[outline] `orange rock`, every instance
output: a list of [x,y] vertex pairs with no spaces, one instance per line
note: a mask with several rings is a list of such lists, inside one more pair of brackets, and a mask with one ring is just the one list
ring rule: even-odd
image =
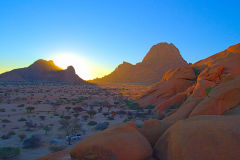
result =
[[168,122],[169,124],[173,124],[178,121],[181,120],[188,118],[188,117],[193,110],[199,102],[200,103],[203,99],[204,98],[196,97],[198,98],[194,97],[189,97],[180,107],[175,113],[167,117],[162,120],[162,124],[164,122]]
[[194,80],[196,77],[194,72],[192,68],[190,67],[192,66],[186,65],[184,66],[179,67],[172,69],[171,69],[165,73],[162,79],[164,81],[166,81],[174,79],[183,79]]
[[240,65],[240,43],[230,47],[224,51],[218,53],[205,59],[193,64],[194,69],[200,71],[207,67],[210,68],[214,68],[217,66],[222,66],[224,67],[224,71],[222,71],[226,74],[227,73],[232,75],[233,77],[233,78],[240,75],[240,69],[239,71]]
[[195,76],[195,74],[192,68],[188,66],[182,66],[184,67],[179,67],[166,73],[161,81],[152,86],[152,88],[144,94],[143,95],[138,101],[140,105],[140,106],[144,107],[150,104],[157,106],[158,106],[163,103],[167,100],[175,95],[184,91],[194,84]]
[[165,101],[165,102],[160,104],[160,105],[155,107],[154,110],[155,111],[164,111],[170,107],[170,106],[174,105],[178,105],[182,103],[185,99],[187,96],[188,95],[184,92],[181,92]]
[[240,154],[240,116],[200,116],[181,121],[179,121],[172,126],[161,136],[157,142],[154,147],[154,153],[155,157],[161,160],[239,160]]
[[209,114],[216,115],[220,115],[224,113],[227,110],[234,107],[239,104],[240,104],[240,76],[234,79],[234,80],[223,83],[213,88],[209,94],[209,97],[205,97],[204,100],[199,103],[194,109],[190,115],[191,116],[202,115]]
[[90,81],[90,82],[99,84],[103,83],[131,83],[140,84],[138,83],[152,84],[158,82],[162,77],[167,70],[182,66],[187,64],[180,54],[179,50],[172,44],[164,43],[160,43],[153,46],[152,47],[146,55],[143,60],[135,65],[129,64],[131,63],[124,62],[117,67],[113,72],[108,75],[101,78],[95,79]]
[[71,158],[68,150],[64,150],[64,151],[55,152],[42,157],[35,160],[71,160]]
[[93,135],[88,137],[75,146],[73,148],[70,152],[71,156],[74,158],[82,159],[86,159],[90,157],[93,159],[110,160],[144,160],[152,156],[152,150],[151,146],[144,136],[140,134],[136,128],[132,127],[132,124],[123,124],[123,125],[111,127],[101,132],[99,132]]
[[213,66],[205,68],[200,74],[198,77],[198,80],[203,79],[210,81],[218,82],[221,81],[221,76],[223,72],[224,68],[224,66],[222,65],[216,65],[218,66]]
[[208,86],[209,87],[216,85],[215,84],[214,82],[202,79],[198,80],[198,81],[195,88],[194,88],[192,96],[195,97],[203,97],[207,96],[205,90]]
[[161,121],[159,120],[147,120],[146,122],[145,120],[140,130],[140,133],[149,141],[152,146],[154,145],[157,140],[160,136],[158,132],[158,128],[161,127]]

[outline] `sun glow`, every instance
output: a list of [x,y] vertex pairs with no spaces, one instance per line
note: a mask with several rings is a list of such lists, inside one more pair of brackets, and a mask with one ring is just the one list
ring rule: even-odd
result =
[[98,65],[91,63],[85,59],[75,54],[68,53],[64,53],[62,54],[58,54],[54,56],[51,58],[49,59],[53,60],[56,65],[64,69],[65,69],[69,66],[73,66],[75,68],[76,74],[78,74],[82,79],[87,80],[93,79],[98,77],[102,77],[105,75],[109,74],[111,71],[112,70],[101,67]]
[[75,69],[76,74],[78,74],[82,79],[87,80],[91,79],[92,77],[91,73],[90,71],[91,67],[87,62],[87,61],[80,57],[76,55],[72,54],[59,54],[52,58],[52,59],[56,65],[64,69],[65,69],[69,66],[73,66]]

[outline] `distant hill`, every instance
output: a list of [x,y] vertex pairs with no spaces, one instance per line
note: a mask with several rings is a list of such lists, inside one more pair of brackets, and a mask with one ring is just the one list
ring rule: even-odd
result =
[[47,82],[67,82],[77,84],[87,83],[79,77],[75,72],[75,69],[71,66],[70,66],[65,70],[55,65],[53,61],[51,60],[47,61],[41,59],[36,61],[31,65],[30,66],[25,68],[15,69],[11,71],[0,74],[0,81],[4,82],[8,81],[28,81]]
[[135,65],[133,65],[127,62],[124,62],[117,67],[113,72],[106,76],[92,80],[90,82],[99,84],[104,83],[131,83],[136,84],[140,83],[147,84],[151,84],[156,82],[160,80],[165,72],[170,69],[180,66],[186,65],[187,63],[182,57],[180,54],[178,49],[171,43],[172,44],[164,43],[160,43],[158,44],[153,46],[146,55],[142,61],[142,62],[138,63]]

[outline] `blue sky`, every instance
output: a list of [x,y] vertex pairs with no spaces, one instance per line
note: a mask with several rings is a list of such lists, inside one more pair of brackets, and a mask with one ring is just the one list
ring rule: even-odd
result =
[[[37,59],[51,59],[55,56],[62,53],[66,54],[70,53],[78,56],[90,63],[100,70],[91,70],[91,72],[98,72],[107,73],[113,70],[116,66],[124,61],[134,64],[141,61],[151,46],[160,42],[171,42],[179,49],[184,59],[193,63],[225,49],[229,46],[240,42],[240,22],[239,1],[203,0],[200,1],[182,0],[98,0],[0,0],[0,72],[4,72],[12,69],[27,66]],[[98,74],[92,74],[92,78],[100,75]]]

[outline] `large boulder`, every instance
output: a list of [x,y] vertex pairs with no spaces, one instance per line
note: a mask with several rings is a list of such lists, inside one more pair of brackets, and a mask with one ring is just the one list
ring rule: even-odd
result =
[[240,104],[240,76],[233,80],[223,83],[212,88],[207,96],[195,107],[190,116],[202,115],[209,114],[215,115],[219,115],[223,114],[226,110],[233,108],[239,104]]
[[195,82],[195,74],[193,70],[190,66],[186,65],[186,66],[179,67],[169,71],[164,75],[161,81],[153,85],[150,90],[143,94],[138,101],[139,105],[143,107],[144,107],[150,104],[157,106],[158,106],[177,94],[183,92],[193,85]]
[[162,123],[167,122],[169,124],[173,124],[178,121],[180,120],[187,119],[193,110],[196,106],[198,104],[203,100],[203,98],[195,97],[189,97],[180,107],[177,111],[169,116],[162,120]]
[[239,160],[240,156],[240,116],[198,116],[185,120],[179,121],[172,126],[161,136],[157,142],[154,147],[154,154],[158,159],[163,160]]
[[149,141],[152,146],[154,145],[157,140],[160,136],[159,131],[162,129],[160,129],[162,126],[163,125],[160,120],[147,120],[146,122],[145,120],[140,130],[140,133]]
[[187,99],[189,95],[191,95],[196,86],[194,85],[193,85],[190,87],[185,91],[177,94],[165,101],[161,103],[153,109],[155,110],[153,111],[164,111],[168,109],[172,106],[179,106]]
[[151,146],[144,136],[139,133],[136,126],[130,123],[117,126],[111,127],[101,132],[99,132],[93,135],[88,137],[75,146],[73,148],[70,152],[71,156],[74,158],[88,160],[144,160],[152,156],[152,150]]

